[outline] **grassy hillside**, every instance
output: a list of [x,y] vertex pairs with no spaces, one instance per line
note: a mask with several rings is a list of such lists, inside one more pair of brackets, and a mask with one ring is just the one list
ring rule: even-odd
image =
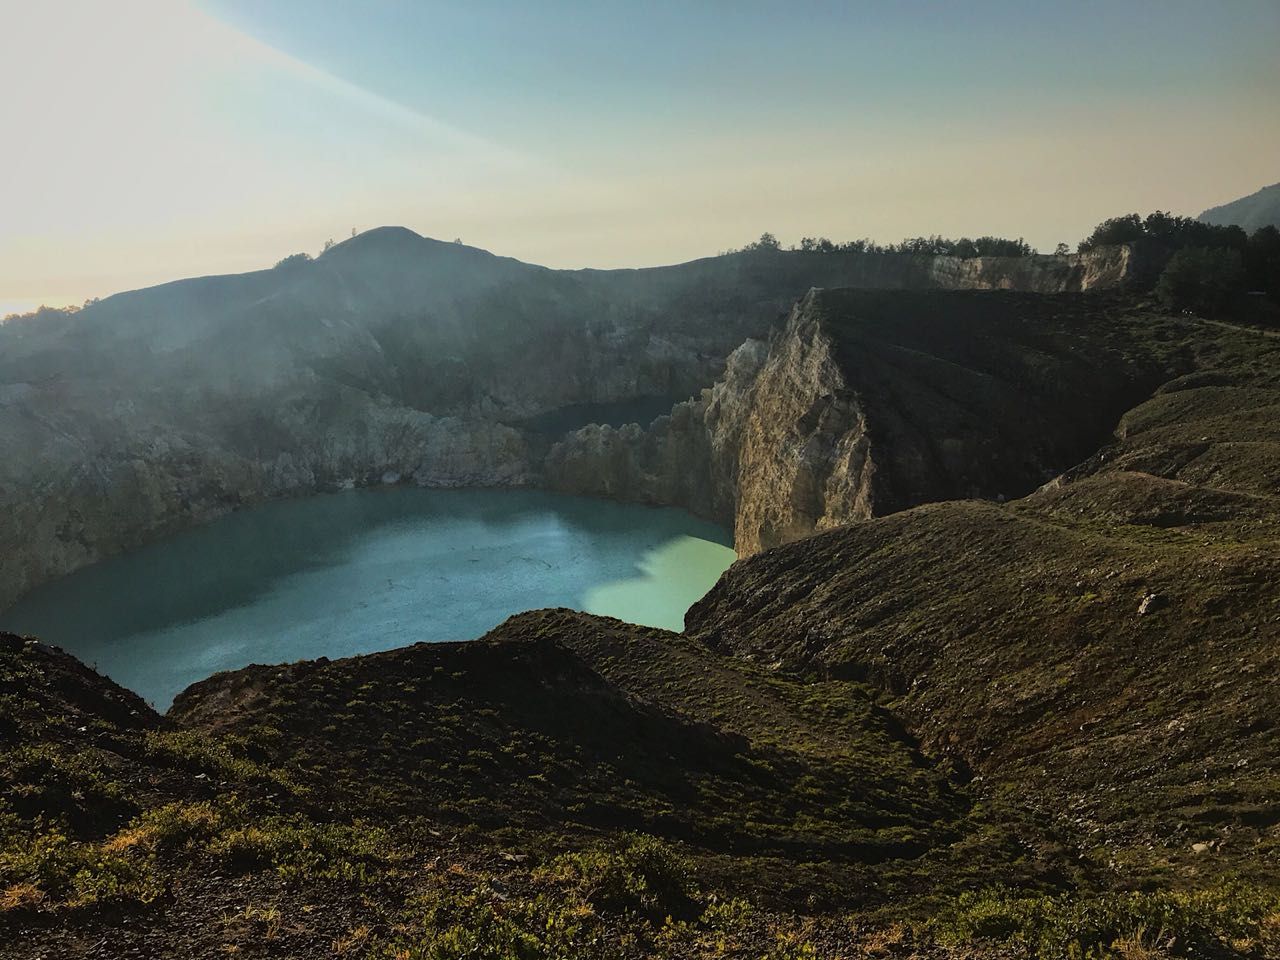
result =
[[[694,942],[722,920],[699,920],[712,905],[743,913],[751,901],[765,912],[732,935],[759,941],[765,928],[796,926],[788,913],[863,910],[892,917],[919,914],[912,904],[933,899],[940,875],[961,886],[996,873],[1022,886],[1044,890],[1079,872],[1055,841],[1013,803],[997,814],[962,787],[951,768],[929,762],[865,685],[847,681],[808,683],[712,653],[687,638],[566,611],[545,611],[514,618],[480,642],[418,646],[345,661],[250,669],[211,680],[188,691],[163,722],[132,696],[49,648],[8,636],[3,643],[5,852],[0,858],[4,928],[13,939],[53,924],[70,956],[103,924],[134,918],[135,931],[114,934],[142,949],[178,943],[208,949],[221,937],[254,955],[236,932],[214,922],[220,912],[300,911],[303,901],[337,902],[345,882],[365,891],[313,925],[300,916],[281,944],[307,949],[363,927],[411,922],[416,903],[442,896],[440,881],[497,905],[517,890],[532,902],[547,897],[597,938],[608,925],[623,930],[608,949],[652,950],[662,937]],[[597,877],[591,871],[627,870],[637,844],[680,875],[680,893],[635,891],[636,876]],[[664,929],[667,914],[693,923],[687,930]],[[605,881],[623,886],[608,895],[594,888]]]

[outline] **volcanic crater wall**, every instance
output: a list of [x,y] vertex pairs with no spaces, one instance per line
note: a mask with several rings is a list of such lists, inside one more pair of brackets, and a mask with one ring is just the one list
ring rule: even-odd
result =
[[748,555],[835,526],[932,501],[963,498],[1004,499],[1021,496],[1090,454],[1105,440],[1121,414],[1171,374],[1177,363],[1145,350],[1108,316],[1119,304],[1094,297],[958,292],[813,291],[803,298],[768,342],[749,341],[731,355],[726,374],[714,387],[647,427],[588,427],[562,440],[549,452],[543,474],[545,484],[566,491],[676,504],[733,526],[738,553]]
[[[965,288],[1076,291],[1121,283],[1133,268],[1128,247],[1066,257],[956,259],[894,255],[747,253],[646,270],[554,271],[407,232],[383,227],[340,244],[315,261],[237,276],[199,278],[108,298],[72,315],[41,315],[0,325],[0,610],[34,585],[248,503],[381,482],[455,486],[543,485],[627,499],[681,505],[739,527],[739,547],[747,552],[879,508],[881,461],[858,431],[863,411],[819,330],[799,325],[767,347],[762,339],[799,293],[813,286],[900,289]],[[568,405],[690,394],[713,380],[717,385],[649,428],[590,428],[559,445],[520,426],[527,418]]]

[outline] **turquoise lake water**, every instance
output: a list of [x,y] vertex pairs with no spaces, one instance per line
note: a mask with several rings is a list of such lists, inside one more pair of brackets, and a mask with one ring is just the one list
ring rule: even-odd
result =
[[474,639],[519,610],[563,606],[674,630],[682,630],[684,613],[735,559],[727,532],[684,512],[532,491],[471,490],[453,491],[390,488],[347,492],[257,506],[88,568],[37,589],[0,616],[0,627],[62,647],[163,710],[183,688],[214,673],[247,665],[362,654],[422,641]]

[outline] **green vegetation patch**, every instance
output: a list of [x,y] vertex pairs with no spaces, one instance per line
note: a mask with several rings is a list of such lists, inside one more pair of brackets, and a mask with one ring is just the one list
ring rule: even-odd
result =
[[998,888],[962,896],[930,926],[940,942],[950,946],[974,946],[985,942],[1011,946],[1041,960],[1133,960],[1166,956],[1213,957],[1268,957],[1280,943],[1280,893],[1236,885],[1226,885],[1209,890],[1112,893],[1090,897],[1052,896],[1028,897],[1018,891]]

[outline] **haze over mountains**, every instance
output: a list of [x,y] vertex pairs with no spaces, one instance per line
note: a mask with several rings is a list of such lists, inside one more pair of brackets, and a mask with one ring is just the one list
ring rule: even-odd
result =
[[[1260,227],[1271,225],[1280,227],[1280,184],[1273,184],[1247,196],[1205,210],[1197,218],[1203,222],[1220,225],[1238,224],[1250,234]],[[375,238],[385,237],[397,231],[404,235],[419,236],[403,227],[382,227],[365,231],[363,245],[387,243],[383,248],[388,254],[388,264],[381,269],[391,269],[390,264],[408,255],[409,243],[398,253],[391,250],[392,242]],[[260,287],[246,287],[245,292],[256,288],[260,294],[274,287],[273,282],[266,278],[268,271],[256,271],[245,276],[263,275]],[[623,270],[595,270],[586,268],[578,270],[565,270],[560,272],[583,275],[594,273],[623,273]],[[424,288],[432,285],[440,278],[428,269],[420,280]],[[179,280],[150,289],[172,289],[175,284],[192,284],[194,280]],[[28,311],[27,311],[0,312],[7,319]],[[230,294],[230,287],[219,290],[220,295]],[[93,300],[106,299],[106,294],[101,294]],[[520,262],[507,258],[502,258],[514,264]],[[421,237],[429,243],[441,243]],[[216,278],[202,278],[207,282]]]
[[[1228,16],[1208,5],[1123,3],[1095,17],[1065,18],[1052,6],[992,0],[933,11],[925,23],[909,8],[871,4],[750,5],[727,17],[720,6],[657,1],[639,24],[618,8],[560,4],[516,14],[507,4],[407,4],[385,0],[313,11],[302,0],[138,0],[109,8],[86,0],[52,0],[10,4],[0,60],[24,95],[4,98],[0,116],[12,147],[0,197],[0,301],[58,306],[200,272],[241,272],[360,229],[392,222],[558,267],[671,263],[713,252],[769,229],[791,241],[806,231],[887,239],[928,232],[1023,234],[1044,252],[1078,237],[1101,217],[1126,209],[1172,209],[1189,214],[1276,180],[1280,133],[1274,117],[1276,9],[1268,0],[1232,0]],[[52,55],[75,68],[49,76]]]

